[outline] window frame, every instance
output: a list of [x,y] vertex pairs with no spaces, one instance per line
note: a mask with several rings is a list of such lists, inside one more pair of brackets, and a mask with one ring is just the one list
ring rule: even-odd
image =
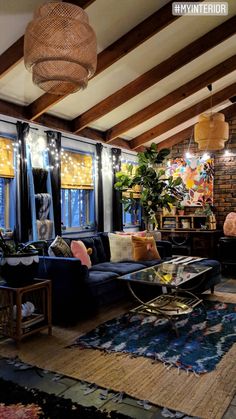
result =
[[[68,191],[68,194],[71,195],[73,190],[82,190],[86,193],[91,195],[88,205],[86,207],[88,212],[88,206],[89,208],[89,215],[93,214],[92,227],[85,227],[68,225],[63,229],[62,227],[62,234],[66,235],[76,233],[91,232],[95,232],[96,219],[95,190],[96,186],[95,167],[95,152],[86,152],[82,150],[63,146],[64,150],[72,153],[88,155],[92,156],[92,170],[93,182],[94,186],[93,189],[71,188],[61,188],[60,194],[61,204],[61,222],[63,222],[63,219],[66,209],[62,207],[66,206],[65,205],[65,199],[63,203],[63,191]],[[72,224],[72,219],[73,219],[71,207],[71,199],[68,199],[68,215],[69,223],[67,224]]]
[[[0,224],[0,228],[8,229],[14,230],[16,223],[16,194],[17,172],[17,160],[16,151],[13,154],[13,160],[15,176],[7,178],[9,177],[0,176],[0,179],[3,179],[4,187],[4,199],[5,203],[3,203],[3,211],[4,225]],[[12,141],[13,144],[16,143],[16,136],[17,135],[3,132],[0,132],[0,137],[2,137]]]

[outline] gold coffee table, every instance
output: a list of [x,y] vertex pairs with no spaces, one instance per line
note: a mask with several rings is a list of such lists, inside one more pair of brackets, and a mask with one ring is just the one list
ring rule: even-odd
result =
[[[191,264],[176,263],[174,258],[171,260],[158,265],[125,275],[120,277],[120,279],[127,282],[129,290],[134,297],[140,304],[139,306],[130,311],[134,313],[140,313],[148,315],[160,315],[166,317],[171,323],[177,334],[179,334],[175,326],[174,319],[182,315],[187,315],[191,313],[195,307],[202,303],[203,300],[193,293],[194,289],[198,287],[205,278],[205,274],[210,271],[212,267],[200,265],[195,262],[193,257]],[[162,290],[162,294],[151,300],[146,302],[141,300],[133,289],[133,285],[138,283],[155,286]],[[192,284],[194,281],[194,286],[187,288],[187,284]]]

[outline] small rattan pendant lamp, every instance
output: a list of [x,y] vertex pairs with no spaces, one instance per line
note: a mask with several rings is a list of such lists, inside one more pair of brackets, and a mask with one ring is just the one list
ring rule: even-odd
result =
[[210,151],[214,151],[223,149],[226,141],[229,139],[229,124],[225,121],[225,117],[223,113],[212,113],[212,85],[207,86],[211,93],[211,112],[208,114],[201,114],[199,117],[199,121],[194,127],[194,139],[198,146],[199,150]]
[[28,25],[26,29],[24,43],[24,60],[26,68],[33,73],[33,82],[42,89],[47,92],[58,95],[63,95],[72,93],[86,87],[89,79],[95,73],[97,62],[97,53],[96,36],[88,21],[88,17],[83,9],[73,4],[62,2],[50,2],[42,5],[35,11],[33,20]]

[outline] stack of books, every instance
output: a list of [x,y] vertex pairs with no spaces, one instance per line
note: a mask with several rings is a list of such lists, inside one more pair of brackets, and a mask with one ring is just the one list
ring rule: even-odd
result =
[[163,226],[163,228],[171,229],[175,229],[176,227],[176,218],[174,217],[168,217],[168,219],[164,219]]

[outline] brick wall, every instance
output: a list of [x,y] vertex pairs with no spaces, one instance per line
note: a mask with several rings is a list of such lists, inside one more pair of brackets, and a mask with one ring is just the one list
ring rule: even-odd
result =
[[[228,141],[224,150],[212,152],[210,153],[214,160],[215,173],[214,180],[214,204],[216,211],[217,224],[219,228],[222,228],[225,217],[230,212],[236,212],[236,117],[229,122],[230,126],[230,136]],[[171,154],[171,158],[179,157],[183,157],[189,146],[189,140],[186,140],[172,147]],[[198,150],[197,144],[192,139],[190,150],[193,154],[200,155],[203,153]],[[230,150],[230,156],[225,155],[225,149]]]

